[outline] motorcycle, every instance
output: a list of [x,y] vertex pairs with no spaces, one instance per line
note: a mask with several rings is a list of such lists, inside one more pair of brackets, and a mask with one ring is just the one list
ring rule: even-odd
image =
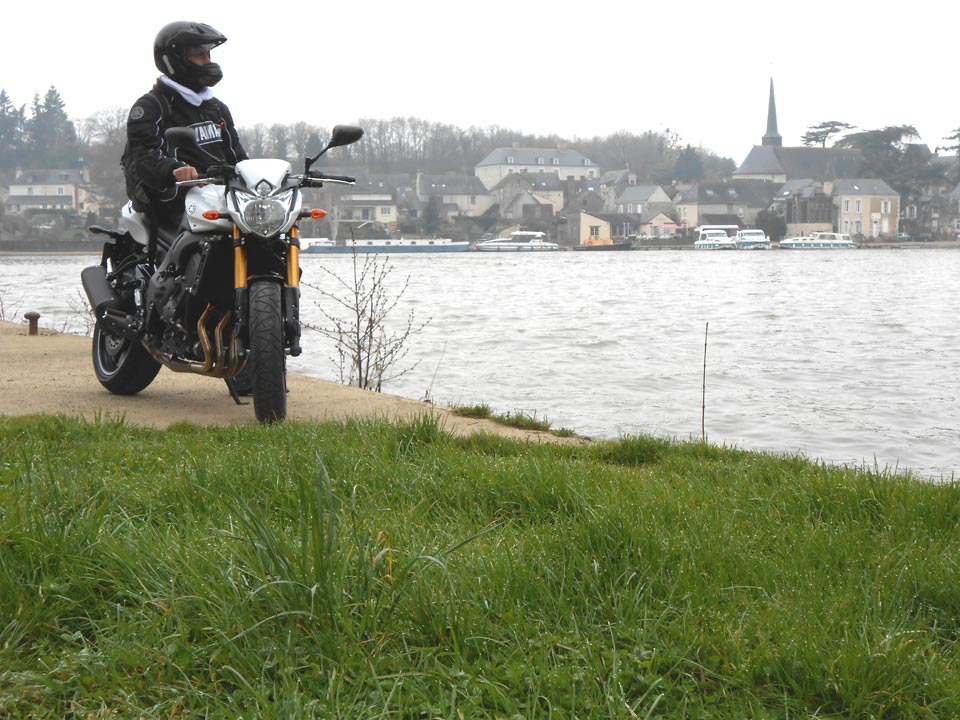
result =
[[[353,177],[328,175],[310,168],[327,150],[357,142],[364,133],[358,126],[336,126],[327,145],[316,155],[306,158],[303,174],[293,174],[289,161],[278,159],[249,159],[233,165],[213,165],[206,171],[208,177],[176,183],[189,188],[185,197],[185,215],[177,233],[149,225],[148,218],[129,203],[121,210],[121,231],[92,226],[88,231],[106,236],[100,264],[83,269],[80,279],[96,318],[92,352],[95,375],[102,386],[114,394],[133,395],[147,387],[162,368],[224,379],[235,401],[242,404],[235,381],[242,371],[249,372],[255,415],[260,422],[284,421],[286,414],[286,356],[301,355],[299,307],[299,221],[307,217],[320,219],[326,211],[302,207],[301,187],[321,187],[325,183],[355,184]],[[168,144],[203,152],[192,128],[170,128],[164,133]]]

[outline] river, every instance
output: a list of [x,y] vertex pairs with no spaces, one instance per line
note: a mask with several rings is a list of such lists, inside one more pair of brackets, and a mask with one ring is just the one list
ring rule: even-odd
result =
[[[471,253],[390,256],[388,282],[394,295],[409,282],[393,317],[393,329],[402,328],[410,311],[428,326],[408,339],[407,374],[384,385],[384,392],[446,404],[487,404],[497,412],[521,411],[585,435],[608,438],[641,433],[685,439],[700,436],[702,425],[710,442],[749,449],[798,453],[830,463],[914,471],[924,477],[947,480],[960,472],[958,384],[954,374],[960,365],[960,294],[956,292],[960,255],[956,249],[866,249],[847,251],[537,253],[515,255]],[[91,256],[11,256],[0,257],[0,291],[8,320],[28,309],[41,311],[45,326],[83,333],[79,271],[98,259]],[[339,378],[331,343],[315,333],[305,334],[303,356],[290,361],[290,370],[330,380]],[[333,287],[325,269],[347,279],[353,273],[351,256],[304,255],[304,282]],[[302,312],[308,323],[323,324],[319,303],[330,303],[312,288],[304,286]]]

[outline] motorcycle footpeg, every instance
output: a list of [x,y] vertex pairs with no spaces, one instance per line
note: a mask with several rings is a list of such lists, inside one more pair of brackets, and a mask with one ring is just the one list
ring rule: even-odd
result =
[[121,335],[130,339],[136,339],[139,333],[137,325],[136,318],[121,311],[113,309],[106,309],[100,317],[100,320],[106,328],[114,334]]

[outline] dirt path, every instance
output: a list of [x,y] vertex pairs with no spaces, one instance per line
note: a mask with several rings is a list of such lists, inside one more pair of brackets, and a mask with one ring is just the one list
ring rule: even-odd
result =
[[[176,373],[164,368],[149,387],[136,396],[120,396],[109,393],[96,381],[91,362],[91,338],[51,333],[29,336],[26,325],[0,321],[0,415],[52,414],[81,415],[87,418],[124,416],[131,424],[165,427],[180,420],[201,425],[251,424],[256,423],[252,405],[238,406],[231,398],[223,381],[190,374]],[[455,434],[465,434],[482,430],[536,442],[583,442],[582,439],[558,438],[549,434],[506,427],[490,421],[458,417],[444,407],[380,393],[376,393],[291,373],[288,377],[288,418],[292,420],[313,420],[359,418],[410,419],[431,411],[438,417],[443,428]]]

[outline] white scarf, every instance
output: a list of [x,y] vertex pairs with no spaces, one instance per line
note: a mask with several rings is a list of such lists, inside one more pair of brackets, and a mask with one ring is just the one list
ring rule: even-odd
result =
[[194,106],[200,106],[202,102],[214,98],[211,88],[205,87],[199,92],[194,91],[178,83],[163,73],[159,79],[167,86],[175,90],[188,102]]

